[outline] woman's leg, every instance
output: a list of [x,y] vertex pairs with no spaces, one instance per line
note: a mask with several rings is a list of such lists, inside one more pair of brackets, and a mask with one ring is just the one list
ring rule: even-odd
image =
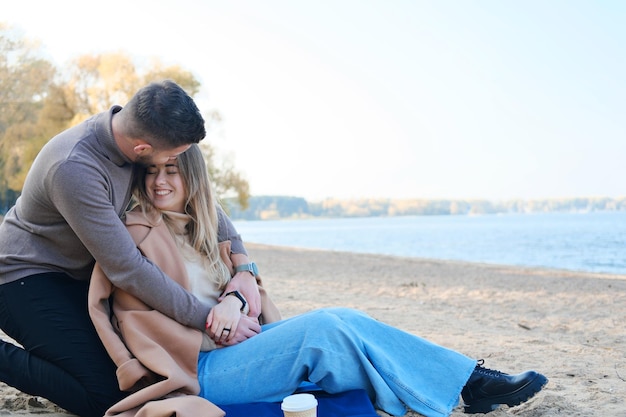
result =
[[311,381],[330,393],[360,388],[368,391],[378,407],[391,414],[400,415],[405,413],[405,405],[426,416],[447,416],[458,403],[460,392],[474,369],[476,361],[375,320],[363,313],[350,309],[334,308],[319,310],[276,323],[264,326],[262,333],[241,344],[202,354],[199,363],[199,376],[203,397],[219,404],[225,404],[260,401],[278,401],[295,390],[302,381]]
[[26,393],[45,397],[61,407],[82,417],[101,417],[108,407],[123,397],[118,388],[114,365],[101,343],[88,315],[87,304],[87,283],[74,280],[61,273],[36,275],[0,286],[0,327],[11,337],[18,341],[24,348],[5,342],[0,342],[0,380]]

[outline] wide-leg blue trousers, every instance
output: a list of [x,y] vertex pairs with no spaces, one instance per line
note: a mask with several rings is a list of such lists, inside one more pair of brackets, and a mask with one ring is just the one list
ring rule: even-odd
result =
[[304,381],[310,381],[330,393],[365,388],[376,407],[394,415],[404,415],[407,407],[429,417],[448,416],[459,401],[460,394],[477,362],[461,354],[380,322],[360,311],[344,308],[329,308],[315,311],[263,326],[263,332],[240,344],[200,354],[198,369],[202,396],[215,403],[230,404],[263,401],[278,401],[290,394]]

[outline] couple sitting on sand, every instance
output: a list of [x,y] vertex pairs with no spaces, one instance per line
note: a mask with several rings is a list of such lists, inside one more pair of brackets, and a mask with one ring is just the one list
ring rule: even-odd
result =
[[[224,415],[215,405],[282,400],[306,380],[331,393],[364,388],[376,407],[392,415],[405,415],[407,407],[425,416],[448,416],[462,397],[466,413],[488,413],[502,404],[516,406],[540,391],[548,379],[532,370],[514,376],[483,368],[482,363],[375,320],[360,311],[343,308],[325,308],[284,320],[259,283],[257,266],[250,262],[232,224],[215,200],[201,151],[189,130],[163,128],[162,124],[179,121],[181,126],[199,118],[197,109],[159,103],[170,94],[182,95],[177,86],[169,82],[153,84],[139,91],[126,107],[88,121],[41,151],[63,166],[103,145],[101,139],[109,134],[115,155],[136,153],[132,189],[137,206],[125,215],[125,225],[132,238],[133,251],[120,233],[108,245],[118,259],[97,255],[88,291],[88,309],[99,337],[116,366],[116,382],[124,393],[110,387],[112,372],[95,373],[84,360],[80,367],[67,351],[60,360],[40,353],[30,337],[35,331],[21,332],[15,318],[22,305],[26,289],[40,287],[62,286],[54,294],[29,298],[27,304],[58,295],[68,301],[69,288],[77,301],[87,285],[75,286],[70,271],[65,278],[53,267],[54,272],[20,277],[0,285],[2,328],[25,348],[2,346],[0,350],[0,374],[2,380],[26,392],[47,397],[65,409],[83,416],[112,415]],[[92,164],[87,180],[96,194],[109,181],[124,182],[118,169],[126,163],[118,156]],[[6,252],[11,243],[35,238],[32,227],[15,228],[28,220],[15,211],[8,214],[0,234],[0,249]],[[76,245],[69,256],[59,246],[57,252],[70,258],[86,248],[95,248],[108,237],[78,232],[75,238],[85,246]],[[49,347],[56,341],[60,350],[81,336],[53,329],[44,336]],[[44,186],[25,185],[26,196],[59,191],[59,182],[38,179]],[[123,190],[109,189],[111,207],[125,208],[129,198]],[[81,229],[80,214],[69,215],[62,233]],[[70,204],[62,199],[71,195],[62,193],[53,202],[64,207],[57,212],[60,223]],[[88,218],[99,231],[112,227],[105,218]],[[49,158],[36,161],[33,170],[42,174]],[[70,349],[95,352],[99,349],[86,343]],[[81,200],[82,186],[77,201],[89,210],[94,201]],[[82,141],[93,148],[76,156]],[[62,245],[51,238],[49,242],[36,241],[36,245]],[[161,129],[158,145],[150,133]],[[210,312],[206,316],[199,306],[208,306]],[[0,273],[11,268],[0,263]],[[74,385],[83,378],[92,383]]]

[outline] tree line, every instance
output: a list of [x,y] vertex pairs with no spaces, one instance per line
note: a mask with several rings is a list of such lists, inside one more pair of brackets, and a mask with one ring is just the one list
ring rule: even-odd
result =
[[[8,24],[0,22],[0,214],[5,213],[14,203],[21,191],[27,174],[37,154],[47,141],[60,132],[83,121],[94,114],[107,110],[114,104],[124,105],[137,90],[150,82],[165,79],[175,80],[192,98],[199,92],[201,84],[192,73],[178,66],[166,66],[157,59],[139,65],[125,52],[80,55],[64,66],[58,67],[45,58],[44,50],[39,41],[30,39]],[[201,144],[210,174],[213,179],[218,196],[231,195],[245,208],[249,195],[249,184],[226,158],[216,162],[216,150],[205,140]],[[216,110],[204,112],[208,132],[220,122],[220,115]]]
[[234,220],[256,220],[299,219],[319,217],[333,218],[342,217],[406,216],[411,215],[470,215],[522,213],[613,211],[626,211],[626,197],[616,198],[576,198],[496,201],[483,200],[411,199],[328,199],[312,202],[300,197],[280,196],[250,196],[248,208],[241,209],[232,198],[221,201]]

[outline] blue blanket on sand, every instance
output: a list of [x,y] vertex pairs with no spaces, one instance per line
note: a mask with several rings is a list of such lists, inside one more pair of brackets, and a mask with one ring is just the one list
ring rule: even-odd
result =
[[[311,384],[312,385],[303,386],[296,391],[299,393],[306,392],[314,395],[318,402],[318,408],[317,413],[318,417],[379,417],[374,408],[365,390],[359,389],[336,394],[330,394],[322,390]],[[228,405],[219,405],[226,413],[226,417],[283,417],[280,402],[259,402],[255,403]]]

